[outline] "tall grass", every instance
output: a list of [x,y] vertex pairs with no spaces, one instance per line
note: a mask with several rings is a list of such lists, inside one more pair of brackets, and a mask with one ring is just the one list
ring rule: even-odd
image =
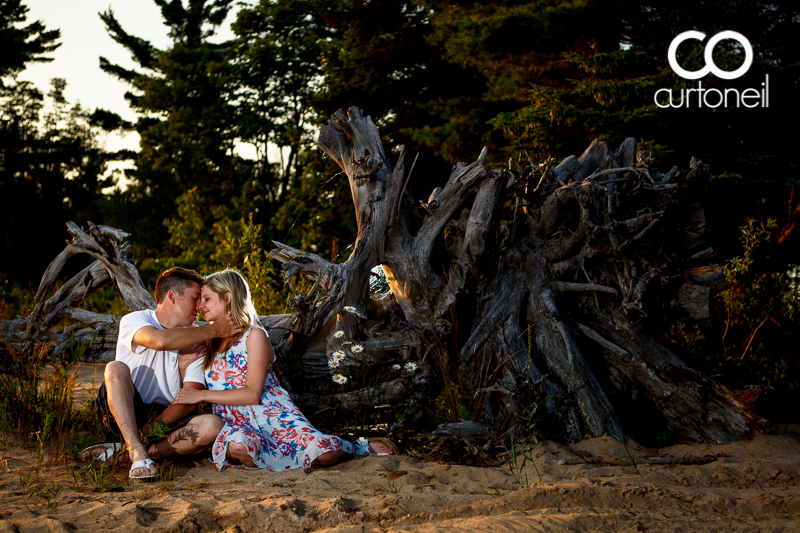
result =
[[71,342],[69,348],[60,356],[53,356],[47,343],[39,344],[24,352],[16,351],[0,338],[0,427],[2,446],[12,438],[18,438],[23,444],[36,446],[36,473],[47,462],[66,457],[69,444],[77,440],[77,429],[90,427],[86,416],[75,407],[74,391],[77,373],[70,369],[77,359],[87,348],[86,343]]

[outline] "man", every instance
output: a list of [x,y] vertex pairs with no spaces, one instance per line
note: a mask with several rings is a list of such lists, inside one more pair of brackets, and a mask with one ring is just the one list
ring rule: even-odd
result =
[[[220,418],[211,414],[192,414],[194,405],[172,405],[172,401],[182,387],[201,389],[205,387],[200,357],[204,343],[212,338],[232,336],[244,330],[227,316],[207,326],[194,327],[203,278],[194,271],[177,267],[165,271],[156,282],[156,309],[130,313],[121,319],[115,361],[106,364],[104,382],[99,389],[96,408],[103,417],[106,435],[121,436],[132,462],[130,479],[147,480],[157,477],[157,470],[152,459],[200,452],[212,444],[223,424]],[[84,459],[93,456],[106,459],[122,448],[121,444],[109,443],[86,448],[83,453]],[[170,432],[167,437],[145,446],[142,440],[158,423],[167,426]]]

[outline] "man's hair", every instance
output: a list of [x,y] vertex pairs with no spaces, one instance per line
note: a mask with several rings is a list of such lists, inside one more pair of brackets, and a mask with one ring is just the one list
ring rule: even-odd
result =
[[193,284],[202,285],[204,278],[196,271],[179,267],[173,267],[161,274],[157,280],[155,288],[156,298],[156,302],[160,304],[170,290],[174,290],[177,294],[182,295],[186,288]]

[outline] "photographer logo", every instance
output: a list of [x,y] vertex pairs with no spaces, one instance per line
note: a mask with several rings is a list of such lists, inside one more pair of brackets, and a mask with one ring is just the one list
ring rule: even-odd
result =
[[[695,71],[687,71],[677,63],[677,50],[682,42],[689,40],[705,41],[706,35],[700,31],[690,30],[680,34],[674,38],[669,47],[667,56],[670,67],[680,77],[690,80],[697,80],[711,74],[722,80],[734,80],[746,74],[753,62],[753,49],[749,40],[743,34],[733,31],[723,31],[710,38],[706,44],[704,55],[705,67]],[[706,89],[702,87],[702,82],[698,82],[697,88],[681,89],[673,93],[673,89],[662,88],[655,93],[654,101],[659,108],[704,107],[712,108],[723,107],[741,107],[752,108],[769,106],[769,79],[767,74],[760,89],[748,88],[741,90],[734,88],[719,89],[715,88]],[[714,62],[713,55],[714,49],[719,42],[726,39],[736,40],[744,50],[745,56],[743,64],[733,71],[722,70]]]

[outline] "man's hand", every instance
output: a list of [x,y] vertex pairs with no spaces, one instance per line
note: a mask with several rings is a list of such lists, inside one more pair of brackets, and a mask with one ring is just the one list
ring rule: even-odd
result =
[[213,323],[202,327],[174,327],[160,330],[153,326],[145,326],[141,328],[134,334],[132,344],[135,352],[136,346],[142,346],[156,350],[180,350],[206,340],[214,338],[227,338],[243,332],[245,328],[236,324],[230,316],[221,318]]
[[217,319],[213,324],[204,327],[211,327],[216,338],[227,338],[238,334],[244,331],[246,327],[238,325],[230,315]]

